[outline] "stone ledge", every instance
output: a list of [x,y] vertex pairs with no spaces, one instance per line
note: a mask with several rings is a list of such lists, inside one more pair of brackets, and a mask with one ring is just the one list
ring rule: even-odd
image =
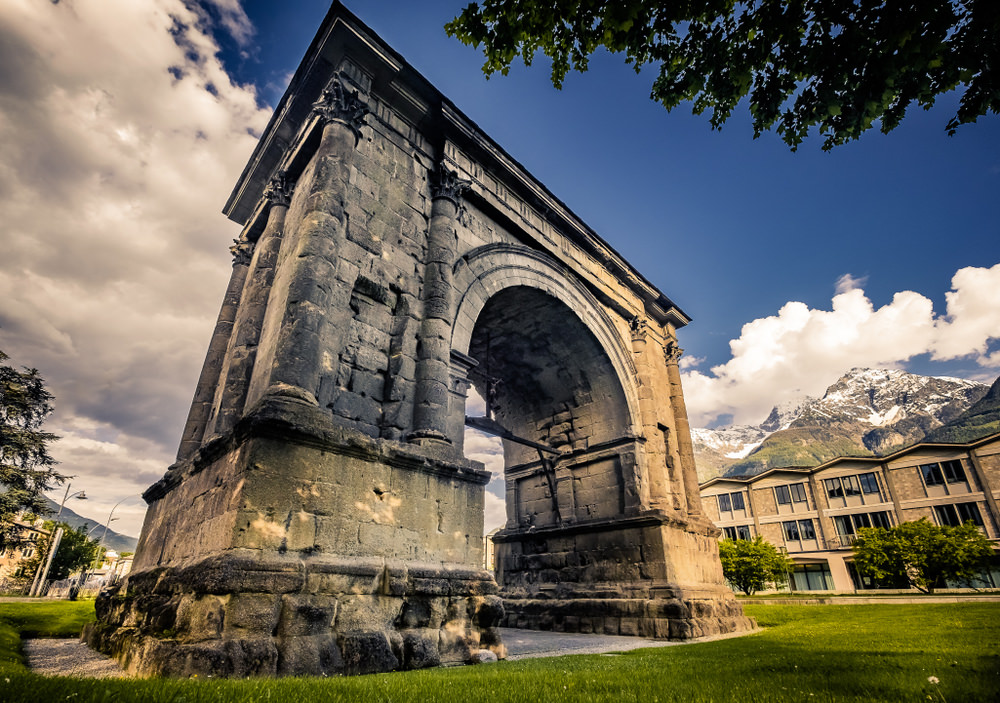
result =
[[213,439],[201,447],[192,458],[172,465],[163,477],[144,492],[143,497],[148,504],[160,500],[189,476],[198,473],[228,453],[237,451],[253,438],[274,439],[331,452],[354,458],[383,462],[392,467],[407,469],[486,486],[492,475],[481,463],[458,456],[453,448],[405,444],[385,439],[374,439],[358,431],[338,425],[333,416],[312,405],[285,396],[267,396],[251,409],[237,424],[231,432]]
[[[160,566],[129,574],[128,585],[145,593],[164,595],[183,591],[200,594],[267,593],[358,594],[357,582],[365,578],[371,587],[370,593],[381,592],[387,595],[399,595],[392,591],[446,595],[492,595],[498,592],[492,573],[461,564],[408,562],[374,557],[352,557],[320,556],[304,558],[284,558],[260,555],[252,550],[234,550],[227,553],[212,555],[171,567]],[[322,577],[346,576],[352,585],[347,590],[336,585],[343,582]]]

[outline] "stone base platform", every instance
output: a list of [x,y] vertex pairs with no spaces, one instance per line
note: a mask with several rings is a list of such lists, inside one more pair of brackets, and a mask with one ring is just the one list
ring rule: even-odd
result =
[[376,558],[261,559],[253,555],[228,553],[198,560],[179,568],[158,568],[130,575],[127,590],[103,593],[97,600],[98,623],[90,624],[83,634],[88,644],[117,658],[127,672],[141,676],[251,676],[355,674],[476,662],[487,649],[501,659],[506,655],[498,630],[504,610],[491,574],[458,566],[415,564]]
[[755,620],[743,615],[741,605],[734,600],[715,599],[677,598],[638,599],[634,598],[588,598],[528,599],[504,598],[505,615],[503,622],[505,627],[551,631],[556,632],[619,635],[677,640],[684,640],[724,634],[747,632],[756,629]]
[[504,626],[513,628],[645,637],[680,640],[751,631],[757,627],[753,619],[744,616],[741,605],[725,585],[718,556],[717,530],[709,524],[694,520],[682,521],[654,510],[640,515],[527,529],[506,529],[497,534],[498,580],[505,609]]

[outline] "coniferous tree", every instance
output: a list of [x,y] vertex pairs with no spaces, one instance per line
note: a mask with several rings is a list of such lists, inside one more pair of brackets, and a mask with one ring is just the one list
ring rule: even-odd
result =
[[56,435],[41,430],[41,425],[52,410],[50,402],[52,397],[37,369],[27,368],[19,370],[5,363],[10,358],[0,350],[0,550],[20,544],[22,531],[13,523],[18,514],[23,511],[38,515],[48,512],[43,492],[65,481],[66,477],[56,471],[56,462],[48,452],[49,444],[57,439]]

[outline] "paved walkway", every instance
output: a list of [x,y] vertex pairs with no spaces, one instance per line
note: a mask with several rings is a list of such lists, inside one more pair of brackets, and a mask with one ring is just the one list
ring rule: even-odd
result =
[[671,641],[637,637],[590,634],[567,633],[501,628],[502,639],[508,650],[507,661],[532,658],[558,656],[570,654],[584,654],[617,653],[641,648],[677,646],[742,636],[748,634],[743,632],[712,636],[685,641]]

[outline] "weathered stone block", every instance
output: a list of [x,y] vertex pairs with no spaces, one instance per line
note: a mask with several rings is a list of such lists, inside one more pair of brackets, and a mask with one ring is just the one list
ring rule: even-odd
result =
[[400,666],[399,660],[393,652],[387,633],[380,631],[374,632],[363,632],[339,635],[338,642],[343,661],[344,673],[351,674],[364,674],[395,670]]

